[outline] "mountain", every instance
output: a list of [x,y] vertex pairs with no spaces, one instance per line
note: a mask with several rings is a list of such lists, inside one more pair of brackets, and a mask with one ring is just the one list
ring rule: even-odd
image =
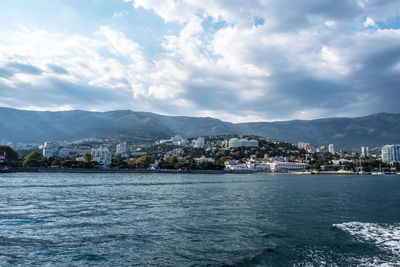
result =
[[368,116],[355,118],[333,118],[310,120],[297,120],[281,122],[244,123],[238,124],[241,133],[248,134],[266,136],[292,142],[296,142],[301,141],[316,145],[322,145],[335,144],[336,148],[342,148],[348,150],[359,150],[361,146],[368,146],[371,148],[387,144],[400,143],[400,114],[380,113]]
[[312,120],[302,120],[267,122],[231,123],[208,117],[167,116],[145,112],[136,112],[128,110],[121,110],[105,112],[93,112],[76,110],[55,112],[43,111],[30,111],[7,108],[0,108],[0,139],[6,139],[13,142],[39,142],[55,140],[68,140],[89,137],[103,137],[119,135],[152,139],[165,138],[178,134],[188,137],[207,135],[242,134],[269,137],[294,143],[299,141],[308,142],[315,145],[326,145],[333,143],[337,148],[354,149],[364,145],[372,147],[393,143],[400,143],[400,114],[381,113],[364,117],[352,118],[331,118]]

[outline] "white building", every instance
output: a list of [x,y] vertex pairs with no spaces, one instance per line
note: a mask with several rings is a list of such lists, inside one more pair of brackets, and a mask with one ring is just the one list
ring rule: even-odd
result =
[[68,158],[68,157],[70,154],[70,150],[67,148],[63,148],[59,149],[58,153],[58,157],[63,158]]
[[42,147],[42,153],[45,158],[52,158],[56,157],[61,158],[67,158],[71,155],[82,155],[87,152],[91,152],[90,148],[69,148],[61,147],[55,142],[45,142],[44,144],[39,147]]
[[205,138],[203,137],[198,137],[197,142],[197,146],[200,147],[204,147],[205,145]]
[[364,157],[365,158],[369,156],[369,148],[366,146],[362,146],[361,149],[361,157]]
[[173,143],[172,144],[179,146],[184,146],[186,145],[188,141],[180,135],[177,135],[173,137],[169,140]]
[[394,163],[400,163],[400,145],[398,144],[394,144],[396,145],[387,145],[383,146],[381,151],[382,153],[382,160],[383,162]]
[[176,149],[178,148],[174,149],[165,153],[164,156],[164,158],[171,157],[169,156],[174,156],[179,157],[184,155],[185,153],[183,149]]
[[127,147],[126,142],[123,142],[119,144],[116,147],[116,154],[121,155],[126,155],[127,151]]
[[108,167],[111,163],[111,154],[108,148],[100,148],[96,149],[92,148],[91,153],[93,157],[93,161],[95,161],[100,162],[98,163],[104,166],[102,167]]
[[271,171],[270,165],[267,163],[260,163],[252,161],[248,161],[247,163],[246,161],[247,168],[252,171],[256,171],[269,172]]
[[225,170],[228,171],[249,171],[249,170],[246,164],[242,163],[244,164],[239,164],[235,163],[237,164],[225,164]]
[[194,158],[194,159],[196,163],[200,163],[205,162],[213,163],[216,161],[212,158],[207,158],[203,155],[202,157],[198,158]]
[[308,143],[302,142],[298,142],[297,146],[300,150],[301,149],[307,150],[310,146],[310,144]]
[[329,144],[328,148],[328,152],[332,154],[336,154],[335,153],[334,145],[333,144]]
[[335,165],[343,165],[347,163],[351,163],[353,161],[346,159],[342,159],[342,158],[338,160],[332,160],[332,164]]
[[45,142],[43,146],[43,157],[47,158],[58,157],[58,148],[59,150],[57,143],[51,142]]
[[269,160],[271,162],[288,162],[288,159],[285,157],[270,157]]
[[193,144],[195,148],[203,148],[205,145],[205,141],[204,137],[198,137],[197,140],[193,140]]
[[251,139],[253,140],[241,139],[234,138],[229,140],[229,146],[230,148],[245,147],[259,147],[258,140]]
[[270,167],[271,171],[276,172],[300,172],[305,171],[310,168],[309,164],[305,163],[289,162],[275,162],[273,163],[266,163],[270,165]]

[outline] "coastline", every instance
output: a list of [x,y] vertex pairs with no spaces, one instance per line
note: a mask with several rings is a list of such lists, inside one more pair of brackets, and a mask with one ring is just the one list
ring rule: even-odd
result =
[[[189,174],[250,174],[273,175],[287,174],[298,175],[371,175],[370,172],[361,173],[353,172],[292,172],[266,172],[244,171],[236,171],[214,170],[185,170],[163,169],[158,170],[138,169],[87,169],[83,168],[69,169],[62,169],[40,168],[23,168],[19,169],[12,169],[5,171],[0,171],[0,173],[9,173],[22,172],[27,173],[31,172],[52,173],[161,173],[182,174],[180,173]],[[384,175],[396,175],[396,173],[384,173]]]

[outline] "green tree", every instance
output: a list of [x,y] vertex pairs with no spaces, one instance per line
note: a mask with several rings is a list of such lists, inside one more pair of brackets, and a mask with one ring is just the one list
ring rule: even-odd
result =
[[61,166],[61,160],[59,158],[55,158],[52,162],[51,165],[54,166]]
[[153,162],[153,158],[151,156],[145,155],[143,156],[141,156],[137,161],[138,166],[141,168],[148,168],[151,163]]
[[223,164],[226,162],[224,161],[228,161],[232,160],[232,157],[228,156],[223,156],[225,157],[221,157],[218,161],[218,163]]
[[164,161],[169,164],[173,165],[177,163],[178,161],[177,157],[175,156],[170,156],[166,158],[165,157]]
[[316,163],[312,164],[310,167],[312,170],[319,171],[321,170],[321,168],[320,164]]
[[225,152],[224,151],[220,151],[216,153],[216,157],[217,159],[221,158],[225,156]]
[[191,169],[192,165],[190,162],[177,162],[174,166],[175,169],[179,169],[183,170],[182,169],[186,170],[187,169]]
[[84,161],[84,162],[89,163],[93,160],[93,157],[91,153],[87,152],[85,153],[84,153],[82,157]]
[[78,166],[79,164],[79,162],[75,160],[67,159],[68,160],[64,160],[61,164],[63,167],[70,168],[74,168]]
[[192,155],[188,155],[184,157],[184,161],[190,163],[194,163],[194,160]]
[[126,165],[127,163],[128,168],[137,168],[138,166],[137,159],[133,158],[128,158],[130,159],[125,160]]
[[19,157],[18,158],[18,153],[11,148],[11,147],[3,145],[0,145],[0,156],[6,155],[5,156],[6,160],[14,162],[17,162]]
[[197,167],[198,169],[203,170],[221,170],[225,168],[225,166],[224,165],[208,162],[202,162],[197,165]]
[[25,159],[23,163],[23,166],[26,167],[38,167],[40,166],[43,159],[43,157],[41,153],[36,151],[34,151],[29,154],[28,155]]

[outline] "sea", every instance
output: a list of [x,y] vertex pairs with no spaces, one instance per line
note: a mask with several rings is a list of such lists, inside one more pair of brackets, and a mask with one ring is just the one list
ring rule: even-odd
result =
[[400,266],[400,176],[324,175],[203,174],[115,173],[4,173],[0,175],[0,266]]

